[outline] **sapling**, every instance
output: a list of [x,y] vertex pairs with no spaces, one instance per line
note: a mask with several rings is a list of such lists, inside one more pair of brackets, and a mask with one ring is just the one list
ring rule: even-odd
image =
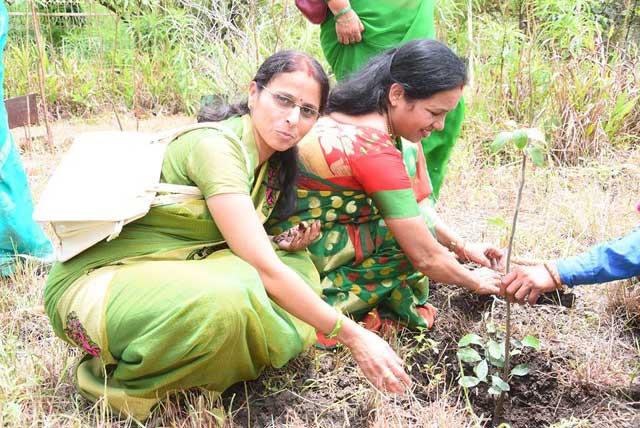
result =
[[[508,145],[512,145],[521,155],[521,171],[515,209],[511,225],[505,270],[505,274],[509,274],[514,239],[515,235],[517,222],[526,175],[526,170],[527,158],[530,157],[533,163],[538,166],[543,166],[545,158],[543,150],[545,146],[545,140],[541,131],[535,128],[524,128],[511,131],[500,132],[491,145],[491,152],[496,153],[502,150]],[[506,305],[506,315],[504,349],[504,354],[505,358],[502,378],[507,379],[510,372],[511,320],[511,302],[507,300]],[[506,389],[502,390],[496,403],[495,416],[500,417],[503,413],[503,406]],[[505,386],[500,383],[499,386]]]

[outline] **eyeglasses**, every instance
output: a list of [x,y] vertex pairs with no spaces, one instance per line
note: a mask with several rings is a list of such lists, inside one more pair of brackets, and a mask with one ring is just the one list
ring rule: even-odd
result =
[[313,119],[317,119],[319,116],[319,111],[312,107],[307,105],[303,105],[299,104],[290,97],[284,94],[274,92],[269,89],[264,85],[260,85],[260,87],[270,94],[277,105],[284,110],[290,110],[297,106],[300,110],[300,114],[302,118],[310,120]]

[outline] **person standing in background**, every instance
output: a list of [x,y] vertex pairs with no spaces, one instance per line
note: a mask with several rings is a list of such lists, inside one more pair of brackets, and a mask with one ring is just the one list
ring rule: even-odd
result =
[[[434,0],[328,0],[327,5],[331,12],[322,24],[320,38],[322,50],[338,81],[342,81],[352,73],[359,70],[372,57],[387,49],[396,47],[411,40],[435,37],[434,16]],[[459,135],[464,113],[464,100],[461,99],[456,108],[447,114],[444,130],[434,132],[428,137],[421,140],[433,191],[433,198],[437,199],[445,175],[450,154]]]
[[0,2],[0,101],[0,156],[0,276],[9,276],[14,270],[15,261],[18,256],[29,256],[45,259],[52,256],[52,248],[48,239],[37,224],[32,220],[33,206],[30,192],[24,169],[21,162],[20,155],[9,131],[7,113],[4,102],[4,68],[3,55],[9,28],[9,16],[4,2]]

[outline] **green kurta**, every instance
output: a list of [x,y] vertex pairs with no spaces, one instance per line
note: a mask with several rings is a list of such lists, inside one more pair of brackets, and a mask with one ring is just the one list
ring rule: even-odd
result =
[[[434,20],[434,0],[351,0],[350,4],[361,20],[365,29],[360,43],[345,45],[338,43],[334,17],[330,14],[321,27],[321,47],[338,80],[342,80],[352,73],[358,70],[372,57],[387,49],[396,47],[408,41],[423,38],[431,38],[435,37]],[[448,160],[459,133],[464,115],[464,102],[462,99],[456,108],[447,114],[445,129],[434,132],[427,138],[422,140],[423,151],[427,161],[427,167],[433,188],[433,194],[437,199],[447,168]]]
[[[77,369],[76,378],[80,392],[90,399],[104,398],[117,411],[145,420],[154,404],[173,391],[199,386],[219,394],[235,382],[256,378],[266,366],[280,367],[314,342],[314,329],[286,312],[269,299],[256,270],[224,247],[224,240],[209,213],[205,201],[199,200],[153,208],[144,218],[124,227],[119,237],[111,242],[102,242],[64,263],[57,263],[50,273],[45,291],[45,306],[55,331],[61,338],[83,349],[87,354]],[[197,185],[206,197],[224,193],[250,193],[262,222],[270,216],[277,195],[268,179],[277,165],[266,163],[258,168],[258,157],[249,117],[228,119],[221,124],[241,138],[231,138],[214,129],[191,130],[168,145],[162,169],[163,181],[175,184]],[[319,293],[319,275],[305,252],[289,253],[277,251],[279,257]]]

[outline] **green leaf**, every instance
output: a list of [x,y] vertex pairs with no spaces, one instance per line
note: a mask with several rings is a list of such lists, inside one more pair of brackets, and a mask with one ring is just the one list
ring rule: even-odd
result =
[[529,139],[527,133],[525,129],[521,129],[514,131],[512,135],[512,140],[514,144],[517,149],[522,150],[526,147],[529,141]]
[[523,352],[519,349],[512,349],[514,350],[510,351],[510,356],[516,356],[521,354]]
[[463,376],[458,380],[458,384],[464,387],[469,388],[477,386],[480,383],[480,379],[477,378],[473,376]]
[[482,346],[482,339],[479,335],[471,333],[464,336],[459,340],[458,345],[460,347],[464,347],[473,344],[477,345]]
[[476,376],[482,381],[486,381],[486,378],[488,374],[488,365],[486,360],[481,360],[474,368],[473,370]]
[[502,149],[511,139],[512,135],[510,132],[500,132],[496,137],[490,146],[490,151],[491,149],[492,153],[496,153]]
[[518,364],[511,370],[510,375],[511,376],[523,376],[527,375],[530,371],[528,364]]
[[535,142],[539,143],[543,145],[546,144],[546,141],[543,133],[537,128],[526,128],[525,131],[527,135],[529,142]]
[[466,347],[464,348],[460,348],[457,352],[457,357],[462,361],[467,363],[471,363],[476,362],[481,360],[481,358],[479,354],[476,350],[471,348]]
[[497,217],[492,217],[487,219],[487,223],[492,226],[496,227],[499,229],[503,229],[507,228],[507,224],[504,218],[499,216],[495,216]]
[[500,395],[501,391],[497,389],[493,388],[495,387],[490,387],[488,391],[489,394],[494,395]]
[[493,340],[490,340],[487,344],[487,349],[489,353],[489,354],[493,359],[498,360],[504,359],[504,345],[498,343]]
[[523,338],[522,342],[523,346],[530,347],[536,350],[540,350],[540,344],[539,340],[535,337],[531,335],[527,335],[527,336]]
[[520,349],[523,346],[522,341],[519,340],[514,338],[511,338],[511,344],[512,348],[516,349]]
[[494,323],[493,321],[489,321],[486,325],[486,327],[487,333],[492,334],[493,334],[496,332],[496,328]]
[[545,157],[540,147],[531,145],[527,148],[527,152],[533,162],[536,166],[540,167],[544,166],[545,162]]
[[492,387],[502,392],[505,391],[510,391],[510,386],[503,380],[498,376],[494,375],[491,376],[492,380]]
[[499,359],[495,359],[490,356],[488,356],[487,359],[489,363],[495,367],[499,368],[503,368],[505,363],[505,361],[503,358]]

